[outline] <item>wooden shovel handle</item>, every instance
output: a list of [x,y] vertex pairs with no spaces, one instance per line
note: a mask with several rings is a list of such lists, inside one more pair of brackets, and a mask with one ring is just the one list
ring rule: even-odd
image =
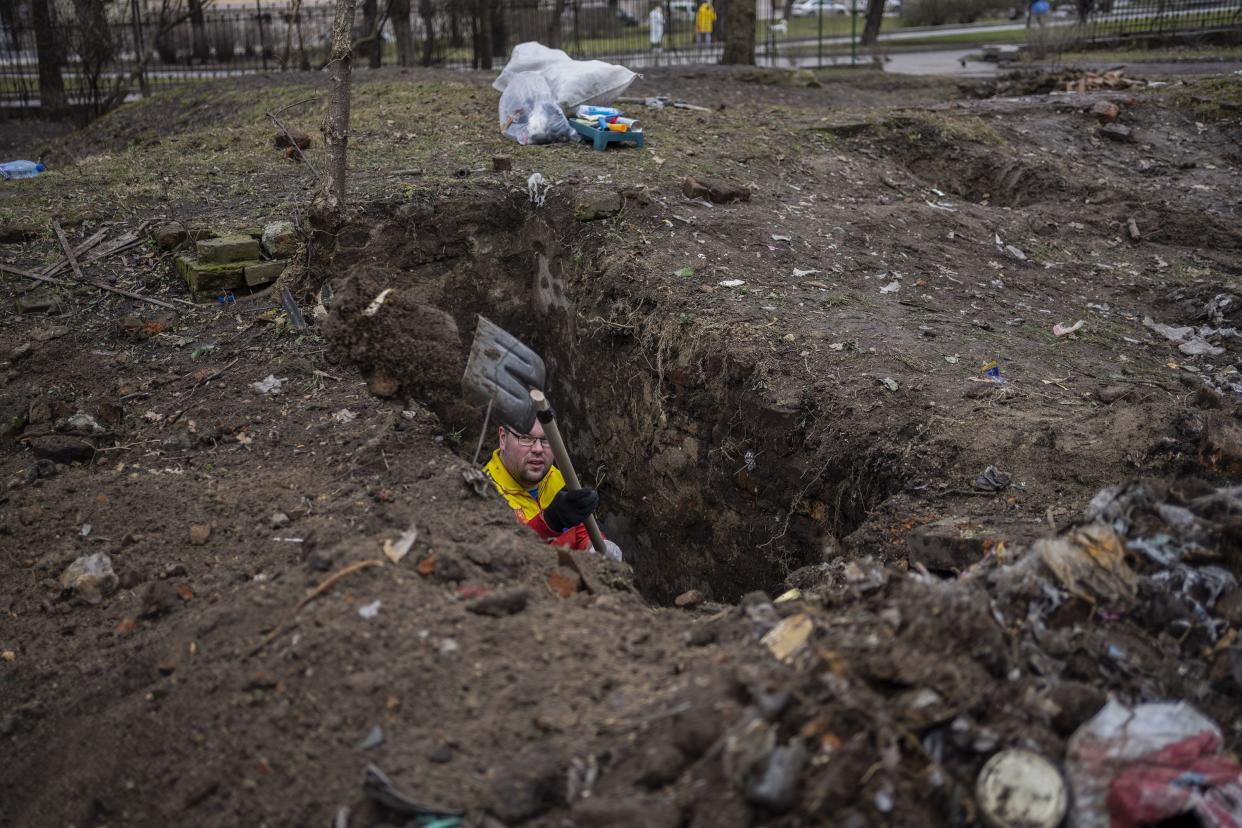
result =
[[[540,418],[552,449],[556,465],[562,472],[570,489],[576,490],[582,487],[570,460],[565,444],[560,433],[554,415],[546,419]],[[584,522],[595,550],[601,555],[605,555],[605,542],[594,515],[588,515]],[[533,388],[529,395],[540,413],[551,412],[551,407],[542,391]]]

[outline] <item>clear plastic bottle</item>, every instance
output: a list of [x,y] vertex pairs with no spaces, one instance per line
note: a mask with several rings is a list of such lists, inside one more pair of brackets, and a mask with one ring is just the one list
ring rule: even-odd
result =
[[24,160],[18,160],[0,164],[0,174],[4,180],[35,177],[45,170],[45,166],[41,163]]

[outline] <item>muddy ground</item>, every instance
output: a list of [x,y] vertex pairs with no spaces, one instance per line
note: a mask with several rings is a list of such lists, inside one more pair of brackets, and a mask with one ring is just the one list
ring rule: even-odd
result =
[[[296,291],[311,328],[295,331],[267,294],[195,305],[161,248],[147,243],[86,265],[88,277],[176,305],[177,313],[86,287],[48,289],[5,273],[6,312],[0,320],[3,495],[0,500],[0,821],[16,825],[400,825],[414,820],[363,795],[363,769],[373,764],[431,810],[464,810],[467,825],[975,825],[974,775],[997,749],[1025,746],[1060,764],[1068,736],[1112,694],[1125,702],[1185,698],[1214,718],[1237,750],[1242,532],[1233,485],[1242,466],[1238,355],[1242,79],[1214,66],[1203,76],[1122,90],[1000,99],[944,80],[839,72],[818,76],[716,69],[646,75],[634,92],[674,94],[711,110],[642,110],[649,147],[594,153],[584,146],[514,147],[495,135],[495,94],[481,75],[388,71],[360,75],[355,90],[353,210],[325,277]],[[51,174],[0,188],[0,221],[13,231],[0,263],[28,270],[56,261],[55,218],[73,242],[178,221],[189,229],[242,230],[303,215],[311,175],[272,147],[267,111],[322,94],[323,79],[277,77],[198,87],[135,104],[67,136],[31,131],[26,148],[50,162]],[[563,598],[572,573],[466,481],[482,418],[462,401],[457,380],[479,312],[540,349],[581,476],[601,490],[604,530],[626,550],[625,566],[583,559],[585,589]],[[62,573],[81,555],[108,555],[117,578],[97,603],[62,589]],[[1056,556],[1112,543],[1127,550],[1116,580],[1074,579]],[[682,190],[687,175],[724,182],[747,199],[720,205]],[[1143,322],[1211,329],[1182,347]],[[1100,132],[1099,101],[1113,102],[1129,135]],[[553,184],[542,207],[531,203],[526,179],[537,170]],[[284,116],[313,133],[322,98]],[[384,548],[417,532],[407,556],[393,564]],[[512,172],[491,172],[493,155],[512,155]],[[1152,543],[1177,559],[1155,564]]]

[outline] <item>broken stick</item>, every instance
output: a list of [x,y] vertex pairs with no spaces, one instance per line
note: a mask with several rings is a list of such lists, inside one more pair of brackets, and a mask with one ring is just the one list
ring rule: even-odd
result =
[[86,282],[86,278],[82,272],[73,249],[69,243],[63,229],[57,220],[53,220],[53,228],[67,260],[71,267],[77,279],[82,282]]
[[[143,296],[139,294],[102,283],[84,279],[81,284],[93,287],[133,299],[173,310],[178,310],[174,305],[160,300]],[[8,272],[20,276],[43,282],[72,287],[75,283],[44,276],[0,263],[0,271]]]
[[313,600],[326,591],[335,583],[350,574],[363,569],[376,566],[383,566],[384,561],[375,559],[356,562],[343,568],[330,576],[322,583],[314,589],[296,605],[287,620],[277,625],[275,629],[247,654],[252,656],[260,652],[263,648],[281,635],[294,621],[298,612]]

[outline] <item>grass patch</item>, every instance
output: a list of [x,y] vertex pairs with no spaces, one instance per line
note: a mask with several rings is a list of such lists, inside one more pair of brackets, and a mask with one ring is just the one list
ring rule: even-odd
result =
[[1170,99],[1177,105],[1191,110],[1199,117],[1206,119],[1236,119],[1242,117],[1242,77],[1234,76],[1222,76],[1188,81],[1183,85],[1171,88],[1169,92]]

